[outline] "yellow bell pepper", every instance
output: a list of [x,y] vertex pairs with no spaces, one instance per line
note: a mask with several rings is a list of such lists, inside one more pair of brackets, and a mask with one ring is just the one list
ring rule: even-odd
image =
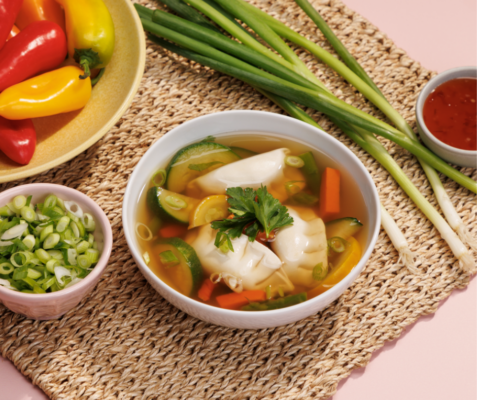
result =
[[81,69],[75,66],[67,66],[32,78],[12,86],[4,90],[0,95],[0,116],[12,120],[16,120],[48,116],[73,111],[84,107],[90,98],[92,89],[90,78],[80,79]]
[[68,41],[68,53],[72,57],[80,64],[84,71],[84,78],[90,76],[90,69],[97,68],[104,68],[109,62],[113,53],[115,42],[115,38],[114,25],[110,14],[106,6],[102,0],[55,0],[64,7],[66,22],[66,30]]
[[45,20],[55,22],[65,31],[65,18],[64,13],[60,5],[54,0],[23,0],[23,3],[15,23],[21,31],[32,22]]
[[351,248],[347,256],[340,265],[336,267],[333,271],[329,273],[326,277],[319,285],[308,292],[308,298],[312,298],[328,290],[334,286],[341,281],[344,277],[348,275],[355,266],[359,263],[362,254],[361,247],[358,241],[355,238],[351,237],[347,240],[350,244]]

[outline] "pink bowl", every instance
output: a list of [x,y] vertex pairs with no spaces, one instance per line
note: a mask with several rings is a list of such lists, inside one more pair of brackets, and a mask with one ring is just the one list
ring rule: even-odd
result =
[[66,289],[51,293],[41,294],[33,294],[17,292],[0,286],[0,301],[10,310],[30,318],[40,320],[47,320],[59,318],[77,305],[86,294],[90,292],[98,282],[108,262],[112,248],[112,230],[108,219],[102,210],[94,201],[84,194],[76,190],[60,185],[39,183],[19,186],[0,193],[0,206],[5,205],[18,195],[32,195],[32,203],[41,202],[49,194],[53,194],[62,199],[77,202],[85,212],[92,214],[96,222],[95,237],[100,243],[103,239],[103,248],[99,261],[90,274],[80,282]]

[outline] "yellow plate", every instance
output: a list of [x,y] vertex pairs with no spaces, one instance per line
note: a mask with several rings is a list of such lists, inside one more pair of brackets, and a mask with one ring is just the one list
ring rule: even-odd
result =
[[91,98],[84,109],[73,112],[33,120],[37,131],[37,145],[35,153],[30,163],[25,166],[20,166],[7,158],[4,154],[0,152],[0,183],[10,181],[35,175],[52,168],[71,159],[91,146],[107,133],[112,126],[119,120],[131,103],[138,89],[143,74],[145,63],[145,38],[143,28],[132,3],[128,0],[104,0],[111,14],[114,23],[116,39],[114,54],[103,76],[93,90]]

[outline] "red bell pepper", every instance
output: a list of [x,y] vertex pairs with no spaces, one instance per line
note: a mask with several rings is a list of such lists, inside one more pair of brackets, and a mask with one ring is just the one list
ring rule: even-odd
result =
[[0,0],[0,49],[3,47],[9,35],[17,17],[22,6],[23,0]]
[[12,160],[20,164],[25,165],[29,163],[34,153],[36,145],[36,132],[33,123],[31,119],[19,120],[8,120],[0,116],[0,150],[8,157]]
[[14,24],[9,35],[7,39],[8,40],[9,40],[15,36],[20,32],[20,29],[15,25]]
[[8,41],[0,52],[0,92],[7,88],[39,73],[56,68],[63,62],[67,54],[67,43],[65,33],[56,23],[49,21],[38,21],[30,24],[17,35]]

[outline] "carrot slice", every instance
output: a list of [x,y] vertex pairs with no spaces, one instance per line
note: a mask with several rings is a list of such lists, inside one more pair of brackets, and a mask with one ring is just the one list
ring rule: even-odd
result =
[[164,227],[160,229],[160,235],[164,238],[168,238],[181,236],[183,234],[187,231],[187,226],[185,225],[170,225]]
[[198,297],[205,302],[209,300],[215,287],[215,285],[210,279],[206,279],[203,283],[198,292]]
[[338,170],[331,168],[326,168],[324,172],[323,172],[320,190],[320,215],[323,220],[327,221],[337,217],[340,211],[340,173]]
[[252,302],[258,302],[266,300],[266,292],[261,290],[252,290],[248,291],[244,291],[240,293],[233,293],[217,296],[216,299],[220,307],[234,310],[239,308]]

